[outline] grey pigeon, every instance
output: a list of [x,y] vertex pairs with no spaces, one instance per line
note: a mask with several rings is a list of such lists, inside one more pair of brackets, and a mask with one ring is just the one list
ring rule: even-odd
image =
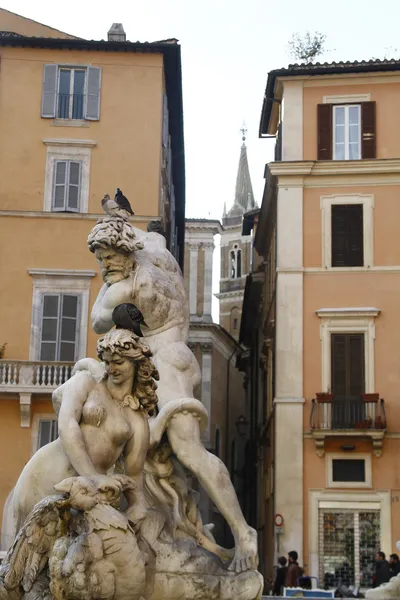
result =
[[112,314],[112,319],[117,328],[132,330],[138,337],[143,337],[143,334],[141,330],[141,325],[148,327],[144,320],[142,313],[134,304],[128,303],[122,303],[115,307]]
[[101,202],[103,210],[110,216],[119,216],[118,213],[120,212],[120,208],[118,204],[113,200],[111,200],[109,195],[107,193],[102,200]]

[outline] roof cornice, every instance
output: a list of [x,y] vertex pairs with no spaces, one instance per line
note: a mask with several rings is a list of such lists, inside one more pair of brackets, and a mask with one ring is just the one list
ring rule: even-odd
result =
[[336,176],[337,175],[349,175],[383,173],[400,173],[400,158],[391,158],[389,159],[374,159],[348,160],[340,161],[336,160],[324,161],[282,161],[269,163],[268,167],[271,174],[281,177],[284,176],[295,176],[300,177],[322,175]]
[[[310,77],[321,76],[369,73],[374,74],[400,71],[400,60],[390,60],[376,60],[366,61],[342,62],[307,64],[297,64],[289,65],[289,67],[272,70],[268,75],[263,101],[259,130],[259,137],[264,137],[270,135],[270,123],[273,112],[274,106],[281,101],[277,92],[276,85],[281,79]],[[282,86],[278,86],[280,90]]]

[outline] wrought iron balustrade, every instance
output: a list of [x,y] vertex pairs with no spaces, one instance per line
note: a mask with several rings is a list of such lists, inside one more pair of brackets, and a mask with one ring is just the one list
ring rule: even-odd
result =
[[38,393],[42,390],[53,390],[60,385],[67,381],[71,376],[74,363],[68,362],[21,361],[15,360],[0,360],[0,391],[15,392],[17,393],[24,390]]
[[70,94],[58,93],[58,100],[57,117],[63,119],[75,119],[79,120],[83,119],[84,109],[84,94]]
[[312,399],[312,408],[310,418],[310,424],[311,430],[323,430],[327,431],[350,430],[381,430],[386,429],[386,416],[384,399],[379,398],[379,394],[365,394],[359,397],[347,397],[323,395],[321,394],[321,398]]

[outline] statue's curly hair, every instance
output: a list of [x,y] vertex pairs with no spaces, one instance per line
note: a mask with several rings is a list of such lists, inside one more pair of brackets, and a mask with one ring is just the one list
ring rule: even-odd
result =
[[130,254],[134,251],[144,248],[142,242],[136,242],[136,236],[133,228],[127,220],[121,217],[112,217],[108,216],[99,219],[89,234],[88,239],[88,246],[90,251],[94,253],[96,249],[100,248],[104,249],[108,247],[114,248],[118,251]]
[[140,340],[133,332],[125,329],[113,329],[97,341],[97,353],[99,358],[103,361],[103,355],[105,351],[125,357],[130,358],[136,365],[136,371],[133,384],[132,397],[138,401],[140,409],[144,411],[147,415],[152,416],[156,407],[158,400],[156,392],[157,387],[156,380],[159,380],[159,374],[154,364],[151,359],[152,353],[147,345]]

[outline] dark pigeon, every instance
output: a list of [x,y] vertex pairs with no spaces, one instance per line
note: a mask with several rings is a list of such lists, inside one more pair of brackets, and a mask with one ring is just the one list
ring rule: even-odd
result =
[[117,189],[114,200],[118,205],[120,208],[126,211],[131,215],[135,215],[128,200],[123,194],[121,190],[118,187]]
[[112,314],[112,319],[117,329],[125,329],[133,331],[138,337],[143,337],[143,334],[141,330],[141,325],[148,327],[144,320],[142,313],[134,304],[128,303],[123,303],[115,307]]

